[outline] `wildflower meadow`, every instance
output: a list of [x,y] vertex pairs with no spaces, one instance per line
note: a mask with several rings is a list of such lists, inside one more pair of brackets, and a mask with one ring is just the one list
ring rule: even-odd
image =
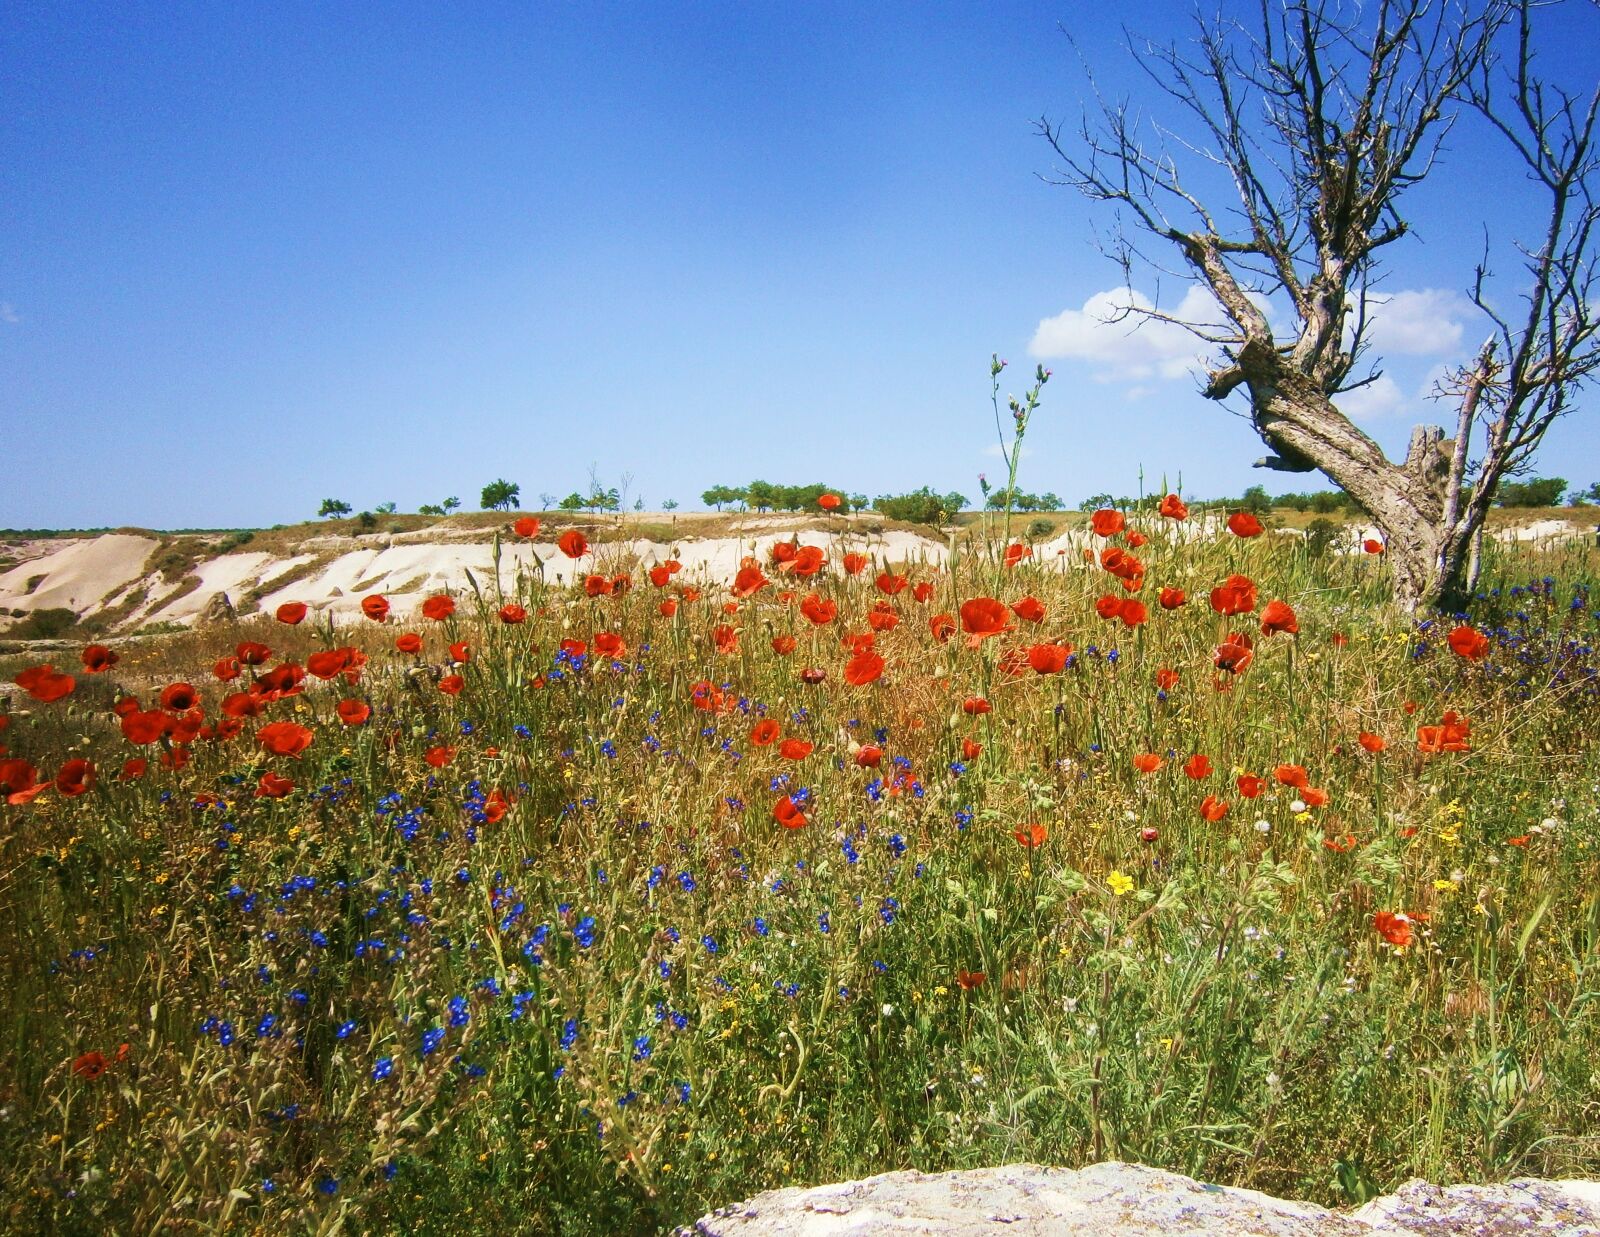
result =
[[505,524],[507,544],[559,532],[554,551],[403,607],[376,593],[337,617],[292,603],[224,628],[6,660],[0,725],[1,1219],[11,1231],[655,1232],[770,1186],[1028,1160],[1070,1166],[1117,1158],[1332,1204],[1357,1202],[1412,1176],[1458,1181],[1600,1173],[1600,744],[1593,550],[1489,549],[1472,611],[1412,618],[1392,606],[1381,544],[1319,554],[1242,513],[1192,511],[1175,493],[1145,508],[1096,511],[1067,550],[979,526],[938,562],[885,562],[825,501],[811,530],[759,542],[730,579],[688,579],[670,555],[625,556],[594,523],[545,531],[531,515]]

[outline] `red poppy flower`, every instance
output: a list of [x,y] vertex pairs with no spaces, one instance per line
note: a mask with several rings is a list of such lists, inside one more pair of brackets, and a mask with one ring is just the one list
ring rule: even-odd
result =
[[119,656],[105,645],[91,644],[84,648],[81,654],[81,661],[86,672],[92,674],[105,672],[114,666],[119,660]]
[[964,991],[972,991],[981,986],[986,981],[986,972],[973,972],[962,969],[956,973],[956,980],[959,987]]
[[16,675],[13,681],[31,696],[44,703],[52,703],[63,698],[74,690],[76,682],[73,676],[56,671],[52,664],[43,664],[25,670]]
[[736,575],[732,590],[734,597],[742,599],[751,596],[760,590],[769,586],[770,581],[766,578],[758,565],[748,560]]
[[975,760],[981,755],[983,748],[981,744],[970,738],[963,738],[962,745],[962,759],[968,761]]
[[958,628],[954,616],[946,613],[940,613],[931,617],[929,621],[930,632],[938,643],[946,643]]
[[925,603],[931,596],[934,590],[932,582],[922,581],[912,587],[913,598],[920,603]]
[[558,541],[558,547],[565,556],[575,560],[585,555],[589,549],[589,544],[585,536],[578,529],[570,529],[562,533]]
[[690,698],[693,705],[697,710],[709,712],[723,712],[726,706],[725,693],[718,687],[706,680],[701,680],[690,687]]
[[798,829],[806,826],[809,822],[803,811],[793,801],[791,797],[785,796],[775,803],[772,811],[773,819],[786,829]]
[[842,559],[842,564],[846,573],[853,576],[858,575],[868,566],[869,560],[866,555],[856,552],[847,552]]
[[95,767],[91,761],[83,758],[75,758],[64,763],[58,772],[55,781],[55,787],[58,793],[65,797],[75,797],[83,794],[93,787],[96,776]]
[[1491,643],[1487,636],[1468,625],[1459,625],[1449,633],[1448,642],[1451,649],[1463,658],[1473,661],[1479,661],[1490,651]]
[[204,716],[201,710],[195,709],[182,716],[175,718],[168,730],[168,734],[174,744],[187,744],[193,741],[204,728]]
[[1026,651],[1027,663],[1036,673],[1042,675],[1058,673],[1063,670],[1072,651],[1071,645],[1055,643],[1040,643],[1028,647]]
[[125,738],[136,745],[146,745],[157,741],[167,732],[171,719],[161,713],[153,711],[149,712],[136,711],[121,718],[120,728]]
[[350,648],[340,648],[331,650],[324,650],[314,653],[307,658],[306,667],[308,672],[319,679],[326,681],[335,677],[345,670],[349,663]]
[[41,790],[36,768],[28,761],[18,758],[0,760],[0,794],[9,803],[20,804],[29,800]]
[[675,616],[679,608],[679,601],[675,598],[669,598],[662,601],[658,607],[658,612],[662,617],[671,618]]
[[1330,799],[1327,791],[1314,787],[1306,786],[1300,790],[1300,797],[1307,807],[1314,808],[1325,806]]
[[854,759],[856,766],[866,768],[878,768],[882,758],[882,749],[875,745],[864,745],[857,749]]
[[1116,620],[1121,614],[1122,598],[1114,594],[1106,594],[1098,598],[1095,603],[1095,609],[1100,618],[1109,621]]
[[[258,716],[265,711],[267,703],[259,693],[249,691],[230,694],[222,700],[220,707],[221,712],[228,717],[239,719]],[[161,718],[165,724],[169,719],[160,714],[148,714],[143,716]],[[128,733],[127,719],[124,721],[124,734]]]
[[1177,494],[1169,493],[1163,497],[1158,509],[1159,515],[1166,518],[1182,521],[1188,517],[1188,507]]
[[257,739],[261,746],[272,754],[282,756],[297,756],[308,748],[314,737],[313,731],[304,726],[288,721],[277,721],[263,726],[257,733]]
[[777,741],[781,733],[781,725],[774,719],[765,719],[755,724],[750,733],[750,743],[755,746],[768,746]]
[[1229,635],[1221,645],[1215,650],[1213,660],[1218,669],[1231,674],[1242,674],[1253,658],[1253,641],[1247,633],[1235,633]]
[[771,646],[775,653],[781,656],[789,656],[797,646],[797,638],[787,633],[772,638]]
[[527,617],[527,610],[518,603],[507,603],[500,608],[498,615],[503,624],[516,625],[525,622]]
[[230,656],[219,659],[213,666],[213,674],[219,681],[228,682],[240,677],[241,667],[237,657]]
[[1308,772],[1303,766],[1288,764],[1283,764],[1275,767],[1273,773],[1274,777],[1280,784],[1300,789],[1308,786]]
[[893,604],[887,600],[879,600],[866,615],[866,621],[874,632],[884,632],[892,630],[900,624],[900,617],[894,609]]
[[800,609],[802,614],[815,625],[820,626],[833,622],[837,615],[837,603],[830,599],[825,599],[815,594],[810,594],[801,604]]
[[1208,822],[1213,823],[1221,821],[1228,813],[1230,806],[1226,801],[1218,799],[1215,795],[1208,795],[1199,806],[1199,815]]
[[1135,531],[1128,534],[1126,539],[1129,546],[1137,548],[1146,544],[1147,538],[1140,532]]
[[1136,754],[1131,761],[1136,769],[1140,774],[1148,774],[1157,771],[1164,762],[1158,754],[1150,752]]
[[422,617],[435,621],[443,621],[455,613],[456,604],[453,598],[446,594],[437,594],[426,599],[421,608]]
[[814,745],[807,741],[797,738],[784,739],[779,745],[778,751],[781,758],[797,761],[806,758],[814,749]]
[[1132,574],[1143,566],[1130,570],[1127,565],[1129,562],[1138,563],[1138,559],[1122,547],[1112,545],[1102,550],[1099,556],[1099,563],[1102,568],[1114,575]]
[[1385,547],[1382,541],[1368,538],[1363,540],[1362,546],[1365,553],[1374,555],[1384,553]]
[[398,651],[408,654],[418,654],[422,647],[422,637],[416,633],[404,633],[395,639],[395,646]]
[[909,577],[904,575],[898,575],[885,571],[876,578],[876,587],[883,593],[890,596],[896,595],[904,590],[909,584]]
[[275,617],[277,621],[286,625],[296,625],[303,621],[307,614],[307,607],[305,603],[296,601],[289,601],[278,606],[275,612]]
[[795,555],[785,568],[787,573],[798,577],[807,578],[818,574],[827,561],[824,552],[818,547],[809,545],[799,546]]
[[72,1066],[72,1072],[76,1075],[89,1081],[96,1080],[106,1073],[108,1068],[108,1063],[105,1057],[99,1051],[85,1052],[77,1057]]
[[614,659],[623,657],[627,651],[627,646],[620,634],[612,632],[597,632],[593,639],[594,650],[598,655]]
[[1424,914],[1418,913],[1409,914],[1402,912],[1381,911],[1374,914],[1373,925],[1375,930],[1390,944],[1398,948],[1404,948],[1410,945],[1414,939],[1413,924],[1426,921],[1428,917]]
[[1186,603],[1187,598],[1183,590],[1171,587],[1165,587],[1160,590],[1158,601],[1162,608],[1169,611],[1177,609]]
[[496,789],[486,798],[483,809],[484,815],[489,823],[495,824],[504,818],[509,809],[510,805],[503,791]]
[[718,652],[725,655],[737,653],[739,645],[739,633],[737,629],[728,624],[719,624],[712,629],[711,635]]
[[1019,646],[1007,650],[997,659],[996,668],[1000,673],[1010,677],[1021,676],[1030,669],[1028,646]]
[[464,678],[459,674],[451,674],[442,677],[439,681],[438,689],[441,693],[451,696],[458,696],[464,688]]
[[369,718],[371,714],[370,706],[359,700],[353,699],[342,699],[335,708],[342,723],[348,726],[355,726],[364,724]]
[[1021,543],[1013,543],[1005,548],[1003,561],[1006,568],[1015,568],[1024,558],[1033,556],[1032,548]]
[[387,598],[380,594],[372,594],[363,598],[361,602],[361,608],[365,616],[376,622],[382,622],[386,620],[390,610],[390,604]]
[[541,526],[539,518],[529,516],[523,516],[516,520],[513,526],[514,531],[520,538],[531,539],[538,535]]
[[128,758],[122,767],[118,780],[125,782],[138,780],[144,776],[148,768],[148,762],[142,758]]
[[845,681],[853,686],[864,686],[879,680],[886,665],[884,658],[868,647],[857,652],[846,665],[843,674]]
[[436,745],[427,751],[424,758],[427,764],[435,768],[443,768],[452,761],[456,753],[456,748],[443,745]]
[[1280,600],[1273,600],[1268,603],[1262,612],[1261,628],[1263,635],[1271,635],[1280,633],[1295,634],[1299,631],[1297,617],[1292,607]]
[[180,682],[168,685],[162,692],[160,698],[161,707],[174,712],[186,712],[196,707],[199,699],[196,689],[188,683]]
[[794,540],[777,542],[772,545],[769,552],[772,562],[780,566],[793,562],[797,554],[797,545]]
[[1257,798],[1263,791],[1266,785],[1263,779],[1253,774],[1246,773],[1236,778],[1236,786],[1242,797],[1249,799]]
[[826,511],[830,512],[836,510],[841,504],[841,498],[837,495],[830,493],[824,493],[818,497],[817,502],[819,507]]
[[1121,601],[1119,608],[1119,615],[1125,626],[1136,627],[1146,622],[1148,618],[1148,612],[1144,603],[1134,598],[1126,598]]
[[1227,526],[1232,533],[1242,538],[1253,538],[1260,535],[1264,531],[1262,525],[1257,517],[1250,513],[1240,511],[1231,515],[1227,522]]
[[1358,741],[1361,747],[1370,753],[1376,754],[1384,750],[1387,742],[1379,735],[1367,732],[1361,732],[1358,736]]
[[975,597],[962,604],[960,612],[963,628],[968,635],[979,640],[1013,630],[1013,625],[1008,621],[1009,611],[1002,603],[992,597]]
[[1469,722],[1454,711],[1447,711],[1438,726],[1419,726],[1418,731],[1418,747],[1421,752],[1431,754],[1447,752],[1466,752],[1470,750],[1468,739],[1470,728]]
[[1215,611],[1225,616],[1233,616],[1254,611],[1257,601],[1256,584],[1248,576],[1232,575],[1221,585],[1211,591],[1210,604]]
[[1025,621],[1036,623],[1042,620],[1047,612],[1046,607],[1037,599],[1030,595],[1022,598],[1010,606],[1012,612]]
[[264,773],[258,783],[255,794],[255,798],[282,799],[294,790],[294,784],[291,779],[269,770]]
[[271,649],[266,645],[259,642],[247,641],[236,645],[235,656],[242,666],[257,666],[264,665],[271,657]]
[[593,597],[611,595],[614,590],[613,581],[603,574],[592,573],[585,576],[584,585],[586,596]]
[[1200,780],[1211,776],[1214,770],[1209,758],[1205,754],[1195,753],[1183,767],[1184,772],[1190,779]]
[[973,696],[965,699],[962,705],[962,712],[969,716],[978,716],[992,712],[993,705],[985,698],[980,696]]
[[1036,823],[1032,823],[1012,832],[1013,836],[1018,843],[1026,849],[1033,849],[1043,845],[1048,837],[1048,830],[1046,826]]
[[471,660],[471,649],[469,643],[465,641],[459,641],[449,645],[449,651],[452,664],[465,664]]
[[1155,681],[1158,691],[1169,692],[1180,682],[1180,673],[1170,668],[1163,667],[1156,670]]
[[1097,536],[1108,538],[1123,530],[1126,522],[1122,513],[1113,509],[1106,508],[1097,510],[1090,517],[1091,530]]

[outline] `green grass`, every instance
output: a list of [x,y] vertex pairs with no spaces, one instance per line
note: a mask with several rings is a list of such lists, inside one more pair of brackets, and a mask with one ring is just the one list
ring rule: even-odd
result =
[[[1099,620],[1093,604],[1119,582],[1064,558],[1003,570],[981,553],[888,598],[867,573],[774,583],[726,614],[724,586],[660,614],[677,584],[592,598],[529,577],[503,585],[530,617],[503,624],[493,581],[464,582],[453,617],[312,630],[252,619],[237,633],[300,665],[319,648],[354,646],[370,656],[355,681],[312,679],[227,734],[196,735],[180,769],[161,765],[171,740],[134,750],[110,710],[123,691],[153,711],[165,684],[198,684],[207,727],[230,725],[221,703],[251,680],[214,681],[215,632],[126,645],[121,663],[50,705],[16,692],[2,743],[49,778],[72,756],[93,759],[100,777],[89,793],[0,806],[4,1222],[15,1230],[257,1229],[652,1231],[770,1186],[1031,1160],[1074,1166],[1113,1156],[1326,1203],[1352,1203],[1416,1175],[1449,1180],[1594,1174],[1600,981],[1596,622],[1572,597],[1596,578],[1594,551],[1491,550],[1477,623],[1491,651],[1472,663],[1389,607],[1382,562],[1146,521],[1145,625]],[[983,641],[933,639],[928,619],[980,594],[1015,602],[1028,593],[1046,606],[1043,620]],[[851,687],[842,635],[865,633],[876,604],[884,675]],[[1209,589],[1234,572],[1259,583],[1257,611],[1225,619],[1207,607]],[[1452,709],[1470,719],[1469,752],[1421,752],[1417,733]],[[1076,647],[1062,674],[1015,673],[1015,650],[1049,639]],[[268,755],[255,735],[279,719],[315,732],[300,758]],[[1217,675],[1212,651],[1231,632],[1254,634],[1254,660],[1236,679]],[[465,679],[452,697],[391,645],[410,629],[424,635],[423,663]],[[796,761],[750,739],[763,717],[815,748]],[[574,664],[558,647],[618,633],[627,653]],[[1261,635],[1259,610],[1276,597],[1295,607],[1299,635]],[[1380,910],[1415,916],[1413,943],[1398,949],[1374,929]],[[796,604],[813,589],[838,601],[839,619],[817,629]],[[780,828],[773,804],[804,786],[807,827]],[[343,697],[371,704],[366,725],[345,728],[332,710]],[[1312,795],[1273,776],[1298,764],[1327,804],[1298,810]],[[285,798],[255,796],[268,770],[296,784]],[[1184,588],[1189,604],[1169,613],[1154,601],[1162,586]],[[111,1062],[94,1080],[72,1069],[90,1051]],[[738,629],[737,650],[717,651],[715,626]],[[1230,805],[1217,822],[1198,813],[1207,794]],[[500,790],[510,807],[485,821],[484,796]],[[1235,783],[1245,771],[1268,783],[1252,800]],[[1195,780],[1182,767],[1198,752],[1215,771]],[[1013,837],[1035,823],[1048,835],[1035,849]],[[116,775],[135,756],[151,765],[137,781]],[[878,768],[857,764],[863,744],[882,746]],[[472,649],[465,666],[444,666],[456,641]],[[1163,697],[1153,681],[1163,667],[1181,676]]]

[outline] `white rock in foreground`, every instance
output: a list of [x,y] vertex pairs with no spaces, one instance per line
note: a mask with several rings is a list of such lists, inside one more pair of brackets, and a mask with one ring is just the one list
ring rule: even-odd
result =
[[842,1184],[771,1191],[715,1212],[678,1231],[681,1237],[875,1237],[920,1234],[939,1237],[1051,1235],[1137,1235],[1224,1234],[1251,1237],[1441,1237],[1446,1234],[1562,1236],[1600,1234],[1600,1183],[1521,1180],[1502,1185],[1437,1187],[1418,1180],[1349,1214],[1306,1203],[1282,1200],[1254,1191],[1202,1184],[1187,1177],[1141,1166],[1111,1162],[1073,1171],[1026,1164],[932,1175],[907,1170]]

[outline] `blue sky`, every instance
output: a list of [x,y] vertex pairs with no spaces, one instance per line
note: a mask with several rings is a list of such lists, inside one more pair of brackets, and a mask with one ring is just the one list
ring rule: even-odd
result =
[[[0,417],[7,449],[0,526],[252,526],[310,518],[323,497],[411,509],[504,477],[521,484],[524,502],[632,474],[632,493],[693,508],[711,483],[819,480],[872,495],[927,484],[977,497],[977,472],[999,473],[988,403],[989,354],[1012,361],[1002,392],[1022,389],[1036,358],[1054,368],[1019,482],[1069,499],[1178,477],[1198,496],[1305,482],[1248,468],[1264,449],[1244,424],[1196,395],[1188,342],[1156,330],[1125,339],[1094,324],[1120,280],[1093,240],[1110,218],[1042,178],[1054,159],[1031,122],[1076,115],[1085,78],[1062,28],[1069,28],[1111,94],[1137,86],[1118,47],[1120,22],[1163,38],[1187,33],[1189,5],[1163,3],[542,5],[33,5],[19,0],[0,15]],[[1485,332],[1459,299],[1487,225],[1501,242],[1514,225],[1519,190],[1475,130],[1460,128],[1437,179],[1418,194],[1419,237],[1394,253],[1386,380],[1362,398],[1361,421],[1393,454],[1415,421],[1450,418],[1419,399],[1433,371],[1471,351]],[[1583,410],[1548,436],[1545,468],[1582,484],[1600,477],[1600,438]],[[1581,86],[1596,22],[1578,10],[1558,47]],[[1162,306],[1179,304],[1182,287],[1160,286]]]

